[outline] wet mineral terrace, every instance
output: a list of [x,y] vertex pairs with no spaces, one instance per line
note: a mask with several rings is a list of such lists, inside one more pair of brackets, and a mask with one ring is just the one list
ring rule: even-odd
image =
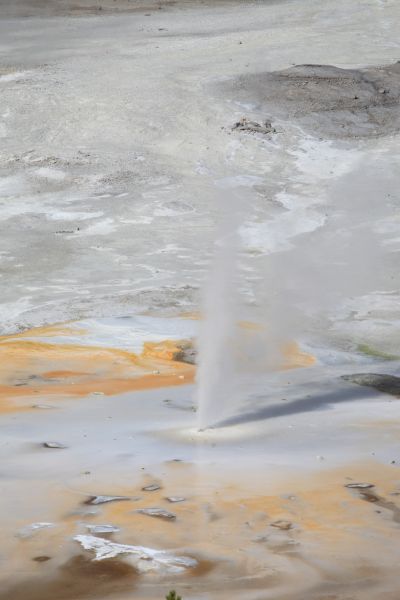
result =
[[[398,182],[400,109],[399,0],[209,0],[56,0],[0,0],[0,508],[0,600],[162,599],[171,588],[188,600],[399,600],[398,566],[400,514],[399,250],[400,232]],[[195,385],[201,294],[218,241],[218,222],[229,223],[239,219],[237,279],[229,282],[237,303],[227,348],[235,367],[225,380],[233,398],[214,404],[215,426],[199,432]],[[227,308],[224,302],[211,321],[209,347],[213,349],[213,328]],[[232,268],[228,263],[216,276],[220,282]]]
[[[400,517],[399,429],[396,389],[390,395],[334,375],[323,353],[315,357],[295,343],[283,349],[280,368],[257,377],[258,398],[251,401],[252,412],[243,408],[223,426],[198,432],[192,382],[195,374],[191,349],[199,323],[194,318],[168,319],[140,316],[123,319],[92,319],[34,329],[0,338],[1,366],[2,511],[1,599],[37,600],[56,597],[65,600],[80,598],[162,598],[170,588],[178,588],[185,598],[267,597],[297,598],[299,591],[311,598],[344,598],[353,591],[356,598],[373,598],[376,592],[394,600],[398,579],[396,563]],[[266,383],[274,379],[277,390],[285,389],[285,397],[265,395]],[[358,358],[364,371],[371,372],[377,363]]]

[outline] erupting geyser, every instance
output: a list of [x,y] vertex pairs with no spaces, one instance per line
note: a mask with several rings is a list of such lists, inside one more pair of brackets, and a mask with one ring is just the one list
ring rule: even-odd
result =
[[[199,358],[197,376],[198,427],[202,430],[214,424],[225,416],[230,406],[234,405],[234,356],[232,350],[237,320],[238,302],[239,297],[237,275],[238,251],[240,242],[239,229],[241,212],[239,194],[234,191],[230,194],[226,193],[221,198],[221,222],[215,246],[215,254],[204,296],[204,312],[199,339]],[[227,187],[231,187],[229,181]]]

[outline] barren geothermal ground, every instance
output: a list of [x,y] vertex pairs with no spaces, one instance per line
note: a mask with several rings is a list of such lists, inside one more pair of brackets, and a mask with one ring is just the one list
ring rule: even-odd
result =
[[0,600],[162,600],[171,589],[187,600],[398,600],[400,595],[400,312],[399,308],[400,10],[399,0],[184,0],[0,0],[0,503],[1,509]]

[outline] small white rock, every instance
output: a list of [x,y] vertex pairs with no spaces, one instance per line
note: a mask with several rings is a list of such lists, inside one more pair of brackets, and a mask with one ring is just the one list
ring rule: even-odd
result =
[[66,449],[67,447],[67,446],[61,443],[52,441],[48,441],[50,442],[45,442],[43,443],[43,447],[53,449]]
[[86,527],[91,533],[98,534],[102,533],[102,534],[119,532],[121,528],[111,525],[86,525]]
[[160,518],[165,520],[169,520],[171,521],[176,520],[176,515],[173,513],[164,509],[160,508],[153,507],[151,508],[147,508],[139,509],[135,512],[153,517]]
[[151,492],[156,491],[161,489],[161,485],[157,484],[158,483],[154,483],[143,487],[142,490],[143,491]]
[[177,496],[169,496],[171,497],[166,497],[166,500],[171,503],[177,503],[182,502],[186,500],[186,498]]
[[97,505],[115,501],[121,501],[130,500],[130,498],[129,497],[121,496],[113,496],[100,495],[96,496],[91,496],[87,501],[86,499],[85,504],[92,505]]

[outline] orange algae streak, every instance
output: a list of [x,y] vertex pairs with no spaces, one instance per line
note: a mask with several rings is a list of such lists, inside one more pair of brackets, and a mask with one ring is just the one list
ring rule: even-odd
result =
[[285,345],[282,350],[283,357],[284,361],[281,368],[286,369],[301,368],[313,366],[316,362],[316,358],[311,354],[301,351],[301,350],[296,342],[290,342]]
[[47,379],[64,379],[81,377],[85,375],[89,376],[91,374],[77,371],[60,370],[58,371],[50,371],[43,373],[43,377]]
[[120,349],[36,341],[19,336],[2,336],[0,340],[0,413],[30,409],[31,404],[22,405],[22,399],[50,397],[81,397],[96,392],[111,395],[138,390],[191,383],[194,379],[194,367],[174,360],[174,347],[176,354],[177,348],[174,342],[167,341],[165,349],[159,344],[158,352],[143,352],[140,356]]
[[[68,323],[61,323],[39,327],[35,327],[18,333],[0,336],[0,343],[4,340],[29,338],[36,337],[54,337],[74,335],[83,335],[87,333],[83,328],[70,327]],[[71,323],[75,325],[73,321]]]
[[[31,407],[32,399],[54,398],[83,397],[95,392],[111,395],[132,391],[193,383],[195,374],[195,366],[182,362],[185,350],[193,348],[189,340],[165,340],[161,342],[146,342],[140,355],[122,349],[66,343],[52,343],[51,338],[44,342],[37,338],[44,337],[48,338],[69,335],[72,331],[68,325],[57,324],[53,326],[37,328],[16,335],[0,336],[0,413],[13,411],[26,410]],[[316,362],[313,356],[302,351],[294,341],[283,347],[279,368],[286,369],[312,366]],[[245,323],[241,325],[250,331],[257,330],[257,326]],[[74,328],[73,333],[77,334],[78,330]]]

